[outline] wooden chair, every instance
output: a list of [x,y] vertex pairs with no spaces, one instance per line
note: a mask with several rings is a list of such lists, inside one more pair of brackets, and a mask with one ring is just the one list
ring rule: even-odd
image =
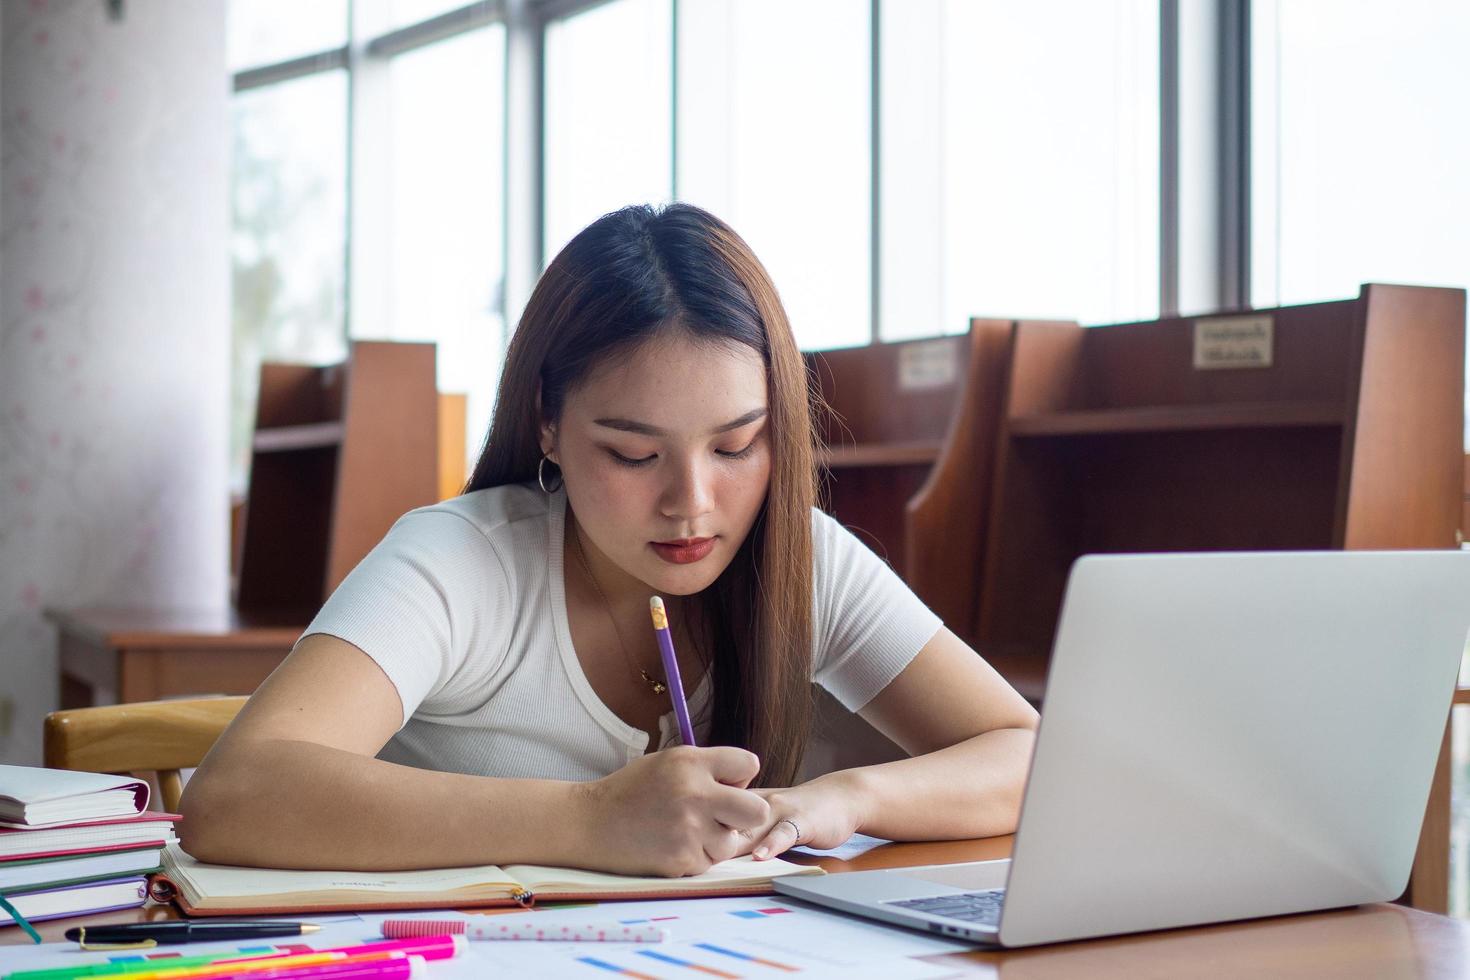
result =
[[231,696],[133,703],[59,711],[47,714],[44,724],[44,765],[51,768],[111,773],[156,773],[164,810],[176,813],[182,791],[181,769],[196,767],[248,698]]

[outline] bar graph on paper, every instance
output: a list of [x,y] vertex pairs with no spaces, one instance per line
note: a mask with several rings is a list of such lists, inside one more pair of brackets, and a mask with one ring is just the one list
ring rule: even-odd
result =
[[913,958],[892,958],[860,964],[839,964],[778,952],[771,952],[737,944],[721,943],[694,943],[690,944],[668,944],[667,948],[605,951],[578,954],[574,962],[582,971],[558,970],[554,976],[594,978],[628,977],[637,980],[692,980],[699,978],[719,980],[756,980],[760,978],[798,977],[802,980],[821,978],[908,980],[952,975],[954,970]]
[[[683,976],[698,974],[723,980],[738,980],[747,976],[765,976],[810,972],[810,965],[796,962],[806,957],[772,955],[763,951],[738,948],[738,942],[695,942],[670,945],[670,949],[631,949],[631,956],[620,956],[617,963],[604,956],[581,956],[577,961],[604,974],[643,978],[657,978],[668,973]],[[741,920],[759,920],[773,916],[794,914],[791,908],[772,906],[759,909],[737,909],[728,911],[723,914]],[[677,915],[651,916],[619,919],[623,924],[656,924],[672,929],[682,917]]]
[[[803,973],[802,967],[760,955],[710,943],[693,943],[691,950],[675,953],[649,949],[635,950],[634,955],[648,961],[647,968],[669,968],[732,980],[739,980],[748,974],[736,971],[760,968],[788,973]],[[598,957],[579,957],[579,962],[603,971],[617,975],[649,978],[655,976],[619,965]],[[715,965],[706,956],[714,958]]]
[[[741,907],[721,909],[717,914],[625,916],[618,919],[625,924],[657,924],[671,930],[675,940],[658,946],[610,944],[571,950],[554,976],[597,978],[625,977],[637,980],[691,980],[702,977],[717,980],[752,980],[783,977],[882,977],[888,980],[946,975],[945,969],[907,956],[936,951],[923,936],[898,937],[899,944],[914,942],[903,955],[887,941],[881,951],[870,942],[843,942],[832,934],[832,914],[789,906],[745,904]],[[550,966],[541,950],[541,969]],[[513,953],[525,955],[530,951],[517,950]]]
[[[953,975],[953,968],[915,958],[967,949],[967,945],[913,931],[883,926],[782,898],[767,896],[591,903],[518,912],[551,925],[615,921],[629,925],[655,925],[669,930],[670,940],[659,944],[603,943],[471,943],[462,961],[437,961],[430,973],[448,980],[468,980],[493,975],[600,980],[621,976],[638,980],[751,980],[841,978],[845,980],[902,980]],[[384,916],[364,916],[370,925]]]

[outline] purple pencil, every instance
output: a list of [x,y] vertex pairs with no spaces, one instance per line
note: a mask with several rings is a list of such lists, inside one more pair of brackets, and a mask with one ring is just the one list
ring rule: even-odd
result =
[[683,743],[689,746],[696,745],[680,675],[665,608],[661,597],[653,596],[650,600],[650,610],[676,718]]

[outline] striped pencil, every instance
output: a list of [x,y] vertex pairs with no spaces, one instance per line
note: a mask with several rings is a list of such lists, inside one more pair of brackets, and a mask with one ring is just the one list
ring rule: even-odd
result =
[[533,916],[529,921],[505,921],[473,922],[451,920],[388,919],[381,924],[384,937],[399,939],[426,936],[463,935],[472,940],[558,941],[658,943],[670,938],[667,930],[656,926],[644,925],[628,925],[614,922],[570,924],[538,923]]

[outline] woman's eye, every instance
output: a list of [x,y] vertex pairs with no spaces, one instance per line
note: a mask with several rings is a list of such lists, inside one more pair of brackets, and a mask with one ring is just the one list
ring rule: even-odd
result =
[[725,458],[734,460],[743,459],[749,456],[754,451],[755,443],[754,439],[743,448],[735,451],[717,450],[717,454]]
[[645,457],[638,458],[634,458],[626,456],[613,449],[608,449],[607,451],[615,461],[622,465],[633,467],[637,467],[645,465],[656,459],[656,454],[651,454]]

